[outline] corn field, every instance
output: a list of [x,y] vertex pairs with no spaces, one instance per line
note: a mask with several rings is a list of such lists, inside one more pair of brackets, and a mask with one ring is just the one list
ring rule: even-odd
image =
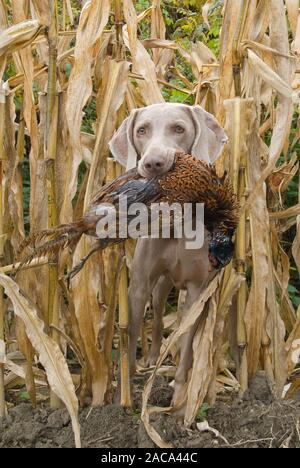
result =
[[[226,130],[229,141],[216,165],[218,172],[228,171],[240,203],[240,219],[235,241],[235,258],[212,282],[192,308],[186,320],[177,326],[175,311],[165,316],[165,326],[169,333],[164,339],[160,357],[144,388],[141,418],[150,436],[159,447],[170,447],[151,425],[150,416],[155,412],[173,412],[175,408],[157,408],[147,404],[156,375],[174,375],[178,340],[202,314],[193,344],[194,360],[186,390],[185,426],[190,427],[204,401],[212,405],[223,390],[243,393],[259,368],[265,371],[277,397],[281,399],[285,385],[290,382],[286,398],[292,397],[300,387],[299,363],[300,355],[300,307],[297,303],[300,265],[300,225],[299,170],[300,12],[298,0],[233,0],[201,2],[200,20],[209,32],[211,11],[218,8],[221,21],[219,49],[216,53],[203,42],[196,40],[185,44],[170,37],[165,11],[168,1],[150,0],[144,8],[135,0],[0,0],[0,188],[0,418],[7,414],[7,391],[24,384],[33,406],[40,405],[40,387],[49,388],[50,405],[54,409],[64,405],[70,414],[77,448],[81,445],[77,410],[90,396],[94,407],[112,402],[120,362],[122,383],[121,404],[131,406],[127,363],[128,319],[127,290],[134,247],[132,240],[121,246],[110,247],[102,254],[96,253],[67,287],[64,274],[90,251],[92,241],[85,235],[72,251],[64,251],[55,264],[44,258],[36,260],[15,273],[19,247],[29,232],[71,222],[81,216],[98,188],[121,173],[122,169],[110,156],[108,144],[115,131],[133,109],[168,100],[171,95],[190,104],[198,104],[214,115]],[[141,347],[144,355],[148,350],[150,321],[145,318],[141,332]],[[80,372],[72,373],[69,360],[71,350]],[[163,364],[168,356],[173,365]],[[292,185],[295,194],[288,197]]]

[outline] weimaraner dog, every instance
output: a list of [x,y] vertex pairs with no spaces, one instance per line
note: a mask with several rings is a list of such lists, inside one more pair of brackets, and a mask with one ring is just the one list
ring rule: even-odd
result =
[[[110,142],[110,148],[113,155],[118,162],[129,169],[138,165],[139,174],[147,177],[165,173],[171,168],[176,152],[185,152],[212,164],[219,156],[227,139],[226,134],[214,117],[199,106],[191,106],[180,104],[162,103],[135,110],[131,114],[123,123]],[[208,257],[208,233],[206,233],[203,248],[196,250],[185,250],[185,239],[139,239],[133,261],[129,291],[129,355],[131,376],[135,371],[137,340],[145,307],[151,295],[152,299],[154,318],[151,347],[147,361],[147,365],[155,365],[161,346],[165,303],[172,287],[187,291],[185,304],[182,313],[183,318],[215,273],[211,272]],[[183,338],[180,344],[180,360],[176,374],[173,401],[174,405],[181,403],[185,383],[192,364],[192,343],[195,329],[191,329]]]

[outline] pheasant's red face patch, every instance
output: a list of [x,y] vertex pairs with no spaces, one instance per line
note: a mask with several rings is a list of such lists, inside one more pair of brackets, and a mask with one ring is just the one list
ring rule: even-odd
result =
[[214,255],[210,252],[208,256],[212,269],[218,269],[220,268],[220,264],[218,260],[214,257]]

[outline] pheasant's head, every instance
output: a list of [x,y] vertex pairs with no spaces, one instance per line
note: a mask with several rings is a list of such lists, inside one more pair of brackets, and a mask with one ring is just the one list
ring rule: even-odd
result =
[[232,234],[226,234],[222,232],[213,232],[211,240],[209,244],[209,258],[211,265],[214,269],[220,269],[224,267],[229,264],[232,259],[234,250],[234,245],[232,241]]

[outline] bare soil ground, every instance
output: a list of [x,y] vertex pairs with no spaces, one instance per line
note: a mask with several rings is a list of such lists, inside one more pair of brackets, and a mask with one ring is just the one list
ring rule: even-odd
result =
[[[155,427],[165,440],[180,448],[213,448],[225,447],[274,448],[281,447],[300,448],[300,402],[274,400],[262,373],[252,383],[249,390],[242,400],[235,396],[232,400],[220,401],[206,414],[209,426],[220,433],[207,431],[200,433],[197,427],[187,430],[172,417],[165,415],[154,416],[153,423]],[[0,422],[0,447],[43,448],[74,447],[74,441],[69,417],[66,410],[51,411],[48,405],[43,405],[34,411],[29,403],[22,403],[9,410],[8,420]],[[106,448],[151,448],[156,447],[148,436],[140,420],[139,410],[129,412],[116,405],[109,405],[101,408],[83,408],[80,413],[81,434],[83,447]],[[170,401],[172,390],[164,379],[161,379],[154,388],[151,403],[167,406]],[[137,401],[140,392],[136,391]]]

